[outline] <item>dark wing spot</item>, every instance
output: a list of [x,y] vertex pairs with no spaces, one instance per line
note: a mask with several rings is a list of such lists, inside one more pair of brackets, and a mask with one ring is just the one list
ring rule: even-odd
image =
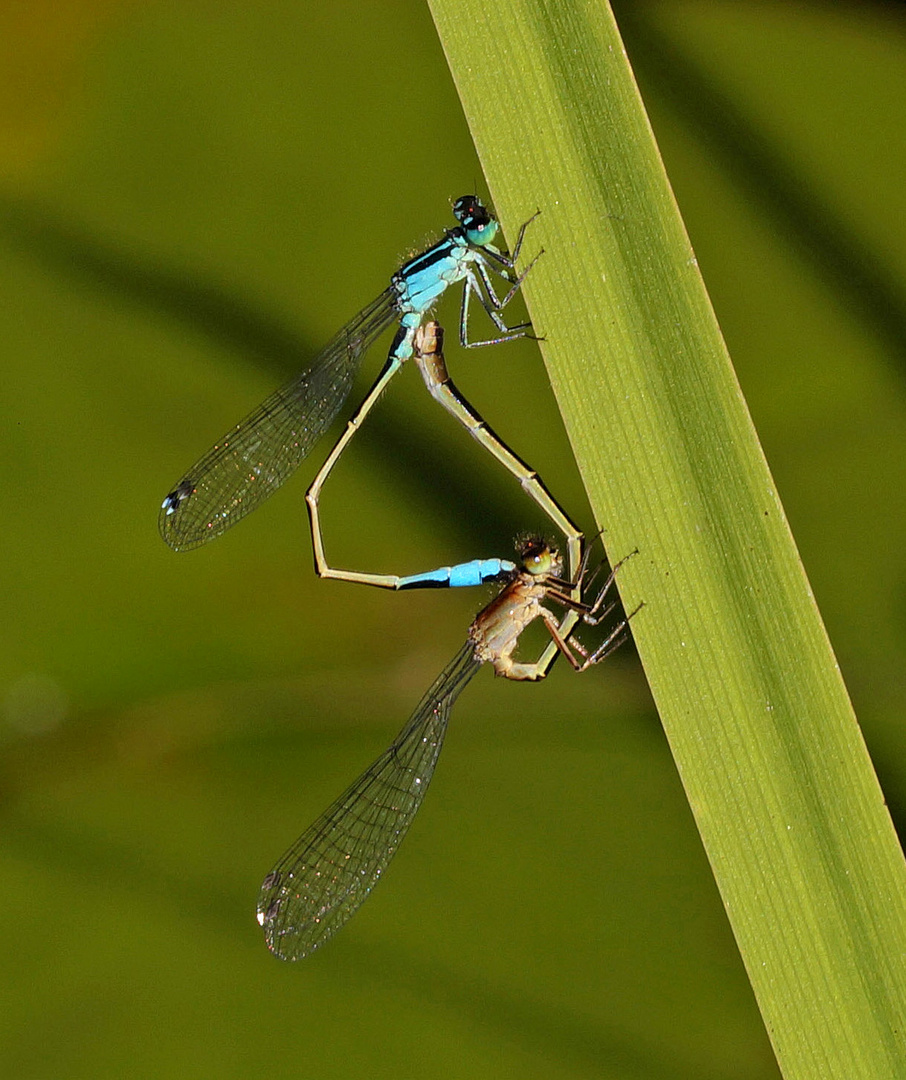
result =
[[185,479],[177,487],[166,496],[162,504],[162,509],[166,510],[168,515],[173,513],[190,497],[194,494],[197,490],[192,481]]

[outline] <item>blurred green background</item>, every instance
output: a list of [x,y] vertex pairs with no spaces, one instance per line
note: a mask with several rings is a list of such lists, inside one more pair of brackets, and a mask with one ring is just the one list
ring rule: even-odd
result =
[[[428,12],[419,2],[73,2],[0,5],[0,243],[4,491],[0,874],[3,925],[0,1072],[7,1077],[603,1077],[761,1080],[778,1074],[639,668],[629,649],[581,680],[561,666],[541,687],[511,685],[482,672],[460,700],[430,797],[385,882],[341,936],[301,966],[282,966],[268,955],[253,916],[259,880],[286,845],[389,741],[463,637],[489,591],[397,595],[314,579],[303,496],[321,453],[267,506],[208,549],[175,556],[157,537],[158,503],[192,461],[380,290],[397,264],[451,224],[449,201],[484,184]],[[906,755],[900,735],[906,650],[906,454],[906,157],[906,18],[900,3],[622,2],[615,7],[688,228],[895,818],[906,814]],[[412,370],[402,375],[324,495],[328,550],[337,565],[402,572],[509,550],[513,534],[545,522],[437,407]],[[447,357],[457,383],[586,528],[593,527],[535,345],[528,343],[463,354],[451,339]],[[362,391],[383,358],[380,347],[364,366]]]

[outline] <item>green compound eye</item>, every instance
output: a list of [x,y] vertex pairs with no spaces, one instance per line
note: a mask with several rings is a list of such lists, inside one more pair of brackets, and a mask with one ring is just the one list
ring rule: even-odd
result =
[[534,576],[542,576],[550,574],[553,570],[556,555],[546,542],[536,539],[529,539],[523,545],[521,551],[522,564],[524,571]]
[[529,568],[530,572],[536,575],[542,575],[550,572],[552,561],[552,557],[550,551],[547,551],[534,557]]
[[469,243],[479,247],[483,247],[489,245],[495,238],[499,228],[498,222],[492,218],[488,222],[474,227],[468,227],[464,226],[466,237]]

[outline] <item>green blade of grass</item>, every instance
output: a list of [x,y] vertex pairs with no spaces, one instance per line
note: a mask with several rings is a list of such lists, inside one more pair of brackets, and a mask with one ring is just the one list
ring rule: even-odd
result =
[[498,209],[510,232],[540,207],[528,244],[546,248],[526,285],[527,302],[594,510],[613,558],[640,549],[619,576],[627,608],[646,601],[632,628],[660,714],[781,1068],[787,1078],[889,1078],[906,1076],[906,867],[842,681],[683,228],[611,14],[605,5],[589,0],[502,0],[491,9],[470,0],[431,0],[431,6]]

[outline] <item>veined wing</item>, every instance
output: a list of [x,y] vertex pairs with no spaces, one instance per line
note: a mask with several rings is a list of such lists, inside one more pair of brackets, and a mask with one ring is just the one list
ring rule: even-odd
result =
[[363,356],[381,333],[396,320],[395,293],[389,288],[349,323],[327,345],[310,368],[270,395],[258,408],[224,436],[192,468],[165,498],[159,516],[159,530],[164,540],[175,550],[191,549],[219,535],[259,505],[289,478],[332,422],[349,393]]
[[394,742],[337,801],[293,844],[263,881],[258,902],[258,921],[264,930],[268,947],[283,960],[298,960],[310,954],[332,936],[360,907],[395,853],[422,802],[443,743],[452,704],[481,664],[474,656],[474,643],[467,642],[431,687]]

